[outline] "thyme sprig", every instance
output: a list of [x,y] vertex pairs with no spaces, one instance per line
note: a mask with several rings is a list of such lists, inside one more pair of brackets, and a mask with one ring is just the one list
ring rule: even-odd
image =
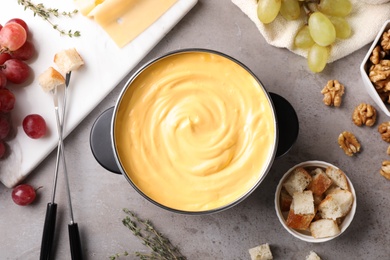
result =
[[[122,221],[123,225],[130,229],[134,235],[140,239],[144,245],[148,247],[152,252],[148,253],[135,252],[135,256],[142,260],[186,260],[186,257],[181,254],[178,248],[173,246],[169,240],[156,230],[150,220],[143,220],[139,218],[136,214],[131,211],[127,209],[122,210],[128,215]],[[119,258],[122,254],[114,254],[116,255],[110,256],[110,260],[114,260]],[[126,256],[130,254],[126,250],[121,256]]]
[[78,11],[77,9],[76,9],[70,12],[61,12],[57,9],[51,8],[46,8],[42,3],[36,4],[33,3],[29,0],[18,0],[18,4],[24,6],[24,10],[30,9],[34,14],[34,16],[38,16],[45,20],[46,21],[56,30],[62,35],[65,35],[71,37],[78,37],[82,35],[79,31],[75,31],[69,30],[67,31],[60,28],[57,24],[53,23],[51,19],[53,16],[58,18],[58,17],[62,16],[71,17],[79,12]]

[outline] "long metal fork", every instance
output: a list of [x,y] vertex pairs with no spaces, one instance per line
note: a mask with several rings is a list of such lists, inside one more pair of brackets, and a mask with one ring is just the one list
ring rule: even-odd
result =
[[52,243],[53,245],[56,218],[57,204],[55,203],[55,199],[57,184],[60,159],[62,160],[65,180],[70,216],[70,223],[68,226],[71,254],[73,260],[81,260],[82,256],[81,245],[78,227],[77,223],[74,222],[73,211],[69,181],[64,152],[63,133],[66,113],[67,93],[70,80],[71,72],[66,74],[65,87],[62,105],[62,117],[60,117],[58,97],[58,91],[55,87],[52,92],[54,107],[56,119],[58,136],[58,144],[55,171],[53,183],[52,196],[51,202],[47,206],[44,228],[42,239],[40,260],[46,260],[51,259],[52,249]]

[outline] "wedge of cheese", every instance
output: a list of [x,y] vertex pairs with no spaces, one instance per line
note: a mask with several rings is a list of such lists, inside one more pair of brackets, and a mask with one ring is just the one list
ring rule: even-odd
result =
[[75,0],[75,2],[82,14],[93,18],[107,33],[119,47],[123,47],[134,39],[151,25],[172,6],[178,1],[176,0],[95,0]]

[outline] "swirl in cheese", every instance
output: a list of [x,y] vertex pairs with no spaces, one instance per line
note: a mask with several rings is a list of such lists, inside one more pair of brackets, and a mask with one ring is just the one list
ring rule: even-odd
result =
[[129,178],[141,192],[158,203],[172,209],[189,212],[200,212],[219,209],[239,200],[254,188],[267,171],[275,153],[276,128],[272,105],[260,84],[248,71],[230,59],[210,52],[190,51],[170,55],[153,63],[137,75],[123,95],[118,105],[114,128],[114,138],[119,160]]

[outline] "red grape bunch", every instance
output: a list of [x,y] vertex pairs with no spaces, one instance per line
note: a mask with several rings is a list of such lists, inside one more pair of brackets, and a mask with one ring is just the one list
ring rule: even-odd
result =
[[11,133],[12,127],[10,118],[11,118],[10,114],[15,105],[15,97],[9,87],[11,84],[16,85],[24,83],[29,77],[31,72],[31,68],[26,62],[34,56],[36,52],[34,45],[28,38],[29,30],[28,25],[21,19],[15,18],[6,22],[3,27],[0,23],[0,159],[4,157],[7,151],[6,141],[12,138]]

